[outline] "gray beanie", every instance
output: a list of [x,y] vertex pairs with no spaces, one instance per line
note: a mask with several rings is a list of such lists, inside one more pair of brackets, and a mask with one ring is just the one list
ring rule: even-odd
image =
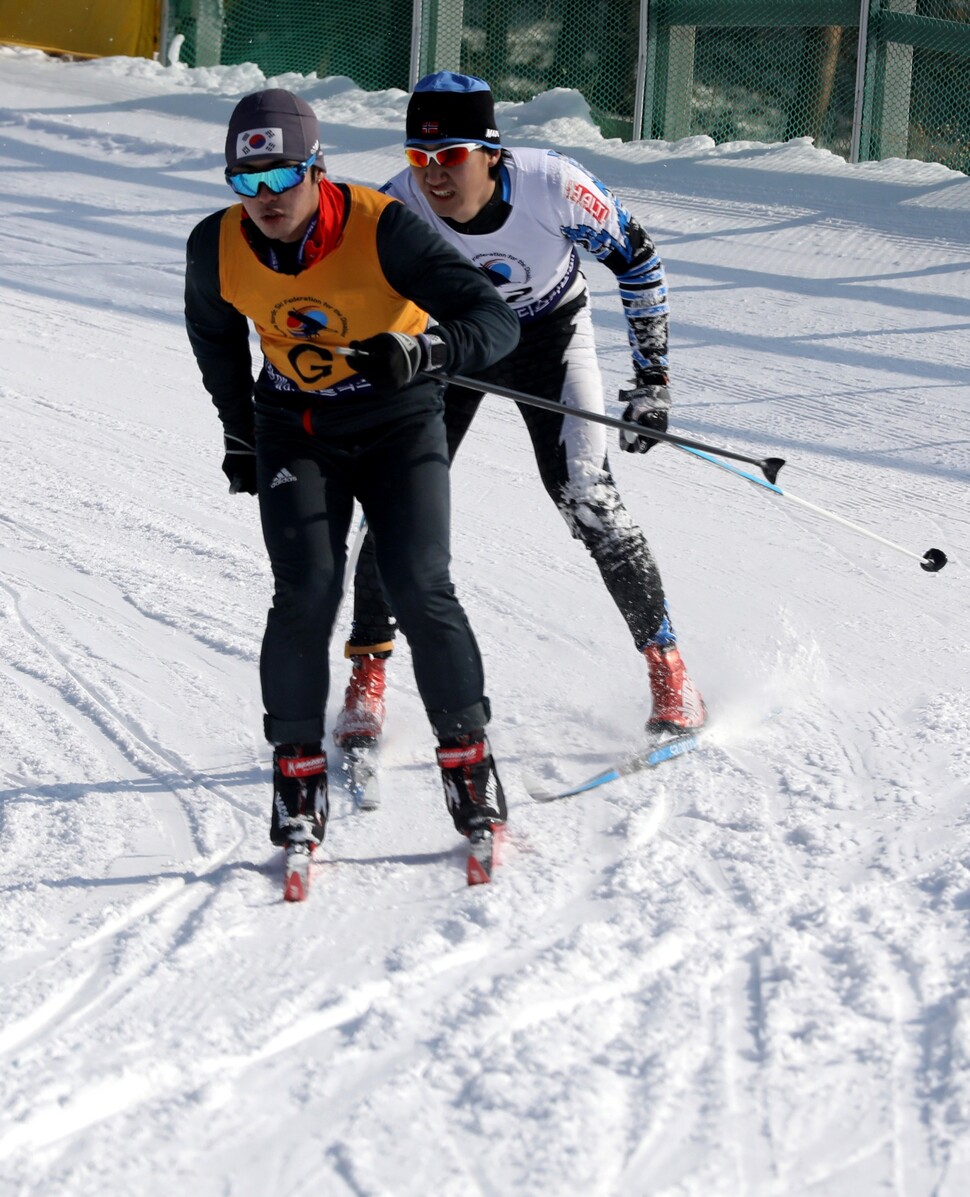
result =
[[284,160],[301,162],[318,153],[317,165],[322,166],[318,120],[311,106],[300,97],[284,89],[269,89],[245,96],[236,106],[230,118],[225,148],[227,167],[232,170],[251,158]]

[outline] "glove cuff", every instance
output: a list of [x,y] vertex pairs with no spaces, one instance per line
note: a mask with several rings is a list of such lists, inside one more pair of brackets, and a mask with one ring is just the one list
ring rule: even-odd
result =
[[447,346],[440,336],[432,333],[418,334],[417,340],[421,348],[421,362],[420,369],[425,372],[434,372],[444,368],[447,360]]
[[661,411],[665,413],[669,410],[672,401],[668,387],[664,385],[650,384],[652,385],[640,385],[626,389],[621,388],[618,394],[619,402],[627,404],[631,414],[630,418],[635,420],[642,414],[649,411]]
[[668,372],[661,366],[644,367],[634,363],[634,369],[635,383],[637,387],[643,387],[655,385],[666,386],[669,382]]

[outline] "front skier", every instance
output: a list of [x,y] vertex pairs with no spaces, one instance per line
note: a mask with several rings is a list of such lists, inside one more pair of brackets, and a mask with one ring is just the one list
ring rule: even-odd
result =
[[[204,380],[224,425],[226,452],[223,468],[236,490],[256,494],[276,588],[260,654],[265,736],[274,747],[271,840],[287,849],[286,898],[305,897],[310,852],[324,838],[328,809],[323,717],[329,684],[328,651],[342,590],[347,534],[356,499],[373,529],[380,572],[411,648],[417,685],[439,743],[438,755],[448,806],[458,831],[484,843],[505,819],[505,802],[484,732],[490,713],[478,647],[449,575],[450,504],[448,458],[437,370],[482,369],[515,347],[518,323],[481,272],[399,203],[368,188],[331,183],[324,175],[317,118],[307,102],[287,91],[271,88],[243,98],[231,116],[226,144],[226,179],[240,202],[203,220],[189,237],[186,282],[186,328]],[[248,319],[258,330],[265,359],[255,386],[251,374]],[[350,343],[358,349],[348,357],[338,353]],[[427,312],[439,321],[429,334]]]

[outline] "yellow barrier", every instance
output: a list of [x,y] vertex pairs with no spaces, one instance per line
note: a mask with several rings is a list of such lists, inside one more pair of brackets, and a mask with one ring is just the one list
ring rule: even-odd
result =
[[87,57],[123,56],[152,58],[159,47],[162,0],[125,0],[121,5],[115,0],[45,0],[24,5],[23,0],[0,0],[0,43],[26,46],[52,53],[61,53]]

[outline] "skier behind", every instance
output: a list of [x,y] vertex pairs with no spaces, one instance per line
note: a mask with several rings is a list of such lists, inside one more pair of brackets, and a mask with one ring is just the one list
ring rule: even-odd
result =
[[[285,90],[269,89],[242,98],[231,115],[226,143],[226,181],[241,201],[202,220],[188,240],[185,306],[188,335],[204,381],[224,426],[226,454],[222,465],[235,490],[258,495],[262,528],[276,586],[260,654],[265,736],[274,747],[271,840],[287,848],[287,898],[305,897],[310,851],[324,839],[328,809],[323,717],[329,684],[328,649],[342,591],[347,535],[356,498],[366,515],[384,584],[412,651],[416,682],[437,738],[446,798],[457,829],[475,840],[505,820],[505,803],[484,732],[489,716],[480,652],[449,575],[450,496],[446,436],[435,369],[480,371],[516,346],[517,320],[481,271],[403,205],[368,188],[333,183],[325,176],[316,115],[305,101]],[[255,386],[252,378],[248,319],[259,333],[264,360]],[[348,357],[333,352],[349,343],[360,351]],[[439,321],[429,335],[427,312]]]
[[[644,436],[620,431],[620,449],[643,453],[653,445],[649,430],[666,431],[668,418],[667,305],[663,266],[649,235],[602,184],[571,159],[547,149],[501,149],[489,84],[472,76],[439,71],[420,80],[407,106],[405,152],[409,166],[383,187],[486,272],[521,322],[519,346],[499,363],[476,373],[486,391],[488,382],[595,412],[603,412],[602,383],[597,363],[587,288],[575,247],[583,247],[616,275],[632,349],[634,382],[620,393],[624,418],[644,425]],[[625,509],[608,466],[604,427],[581,418],[518,404],[533,443],[540,478],[573,535],[585,544],[648,666],[653,707],[646,726],[651,734],[700,728],[706,717],[701,695],[688,676],[666,608],[663,584],[646,540]],[[395,622],[384,600],[370,536],[357,568],[352,631],[345,650],[353,669],[333,739],[349,750],[376,745],[385,715],[385,661],[392,651]],[[475,415],[483,392],[450,386],[445,393],[445,420],[452,459]]]

